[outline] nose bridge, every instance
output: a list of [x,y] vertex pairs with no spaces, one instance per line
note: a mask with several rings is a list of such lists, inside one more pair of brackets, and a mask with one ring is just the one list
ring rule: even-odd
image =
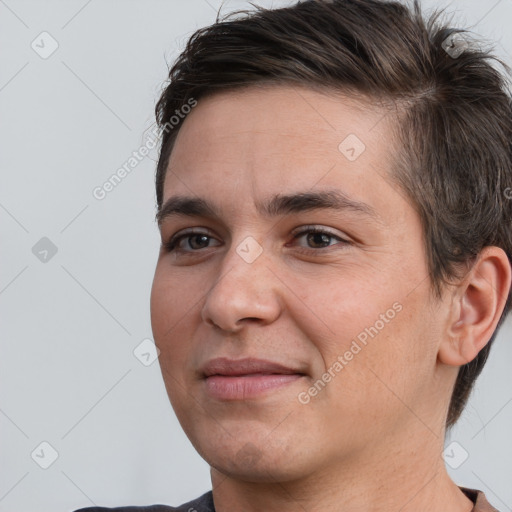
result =
[[264,248],[255,237],[248,235],[240,241],[234,243],[226,252],[220,269],[219,278],[208,292],[203,306],[202,315],[204,321],[215,324],[225,330],[235,330],[240,327],[240,320],[247,319],[258,319],[264,322],[272,322],[279,314],[279,304],[273,287],[270,283],[272,272],[268,268],[269,260],[265,255]]

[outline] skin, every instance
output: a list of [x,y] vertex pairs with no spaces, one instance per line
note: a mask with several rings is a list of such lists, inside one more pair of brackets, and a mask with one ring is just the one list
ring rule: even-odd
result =
[[[220,93],[200,101],[183,123],[170,159],[164,187],[164,203],[174,194],[205,198],[217,206],[220,218],[177,216],[163,218],[160,227],[163,242],[191,227],[211,238],[182,238],[179,252],[160,251],[151,296],[152,327],[166,389],[180,423],[199,454],[210,464],[216,511],[334,511],[469,512],[473,505],[447,474],[443,460],[444,426],[451,392],[459,366],[473,359],[491,337],[505,304],[511,273],[504,251],[488,246],[464,280],[449,287],[439,301],[432,296],[420,221],[408,199],[390,179],[396,145],[393,139],[393,116],[363,100],[291,86],[267,86]],[[233,401],[217,400],[208,395],[197,371],[209,359],[223,356],[233,358],[258,357],[302,368],[306,376],[257,398]],[[373,208],[375,218],[354,211],[312,210],[273,217],[262,215],[254,205],[276,194],[334,190]],[[298,400],[350,347],[353,340],[397,303],[402,309],[305,405]],[[348,160],[337,147],[350,134],[355,134],[367,147],[355,161]],[[250,264],[236,250],[249,235],[259,243],[263,252]],[[294,229],[314,225],[335,235],[324,239],[305,233],[296,238]]]

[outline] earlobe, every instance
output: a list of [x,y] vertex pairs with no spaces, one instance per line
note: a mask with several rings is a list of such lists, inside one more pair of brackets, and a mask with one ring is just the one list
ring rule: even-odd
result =
[[442,363],[452,366],[461,366],[473,360],[482,349],[487,344],[495,330],[506,303],[511,284],[511,266],[506,254],[500,247],[486,247],[481,252],[473,267],[459,285],[459,293],[454,294],[452,306],[452,314],[449,320],[447,330],[439,348],[438,357]]

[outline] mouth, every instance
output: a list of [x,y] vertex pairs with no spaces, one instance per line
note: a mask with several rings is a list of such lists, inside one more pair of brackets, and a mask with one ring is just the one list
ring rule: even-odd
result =
[[218,358],[209,361],[201,370],[201,375],[205,382],[206,391],[210,397],[222,400],[244,400],[261,397],[295,382],[306,376],[302,369],[289,367],[276,362],[251,358],[236,360],[225,358]]

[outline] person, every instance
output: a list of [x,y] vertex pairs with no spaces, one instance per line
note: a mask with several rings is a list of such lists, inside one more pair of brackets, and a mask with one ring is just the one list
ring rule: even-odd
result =
[[178,508],[162,504],[145,507],[87,508],[81,512],[106,511],[307,511],[496,512],[482,491],[456,485],[447,472],[443,451],[445,435],[459,418],[511,304],[512,219],[512,110],[505,64],[471,40],[466,30],[450,28],[437,11],[426,19],[417,0],[409,7],[394,1],[362,0],[306,0],[284,8],[240,11],[195,32],[169,72],[169,81],[155,107],[162,138],[156,173],[157,219],[162,241],[151,293],[151,321],[164,383],[179,422],[197,451],[211,467],[212,490]]

